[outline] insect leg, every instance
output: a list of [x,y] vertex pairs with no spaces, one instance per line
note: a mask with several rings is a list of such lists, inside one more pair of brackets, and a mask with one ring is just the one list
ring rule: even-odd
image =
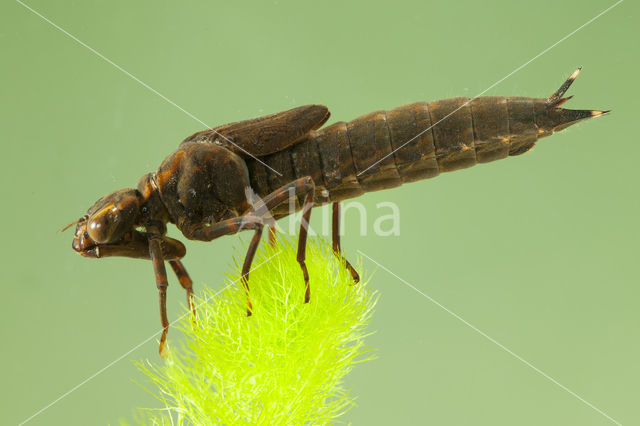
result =
[[334,202],[332,208],[333,206],[332,225],[332,240],[333,250],[336,256],[346,263],[345,264],[351,275],[353,280],[353,284],[357,284],[360,280],[359,275],[355,269],[350,263],[344,256],[341,251],[340,238],[340,207],[339,202]]
[[[199,223],[191,224],[184,220],[177,225],[187,238],[204,241],[210,241],[225,235],[235,234],[242,230],[255,229],[256,233],[249,248],[243,267],[243,275],[249,271],[258,243],[253,244],[258,234],[261,235],[263,226],[263,219],[256,215],[253,210],[245,215],[225,220],[210,226],[205,226]],[[310,294],[308,273],[305,262],[305,257],[307,233],[315,189],[315,185],[311,177],[307,176],[287,184],[268,195],[262,201],[265,210],[271,210],[287,200],[292,195],[299,195],[306,194],[303,206],[303,213],[298,248],[297,260],[302,269],[305,282],[305,302],[308,302]],[[253,208],[259,213],[262,209],[262,205]],[[248,291],[248,275],[246,280],[243,280]]]
[[340,254],[341,250],[340,239],[340,223],[339,225],[340,217],[340,206],[339,202],[334,202],[332,205],[332,242],[333,250],[336,254]]
[[242,268],[242,281],[247,297],[247,316],[251,315],[252,306],[248,295],[249,287],[248,283],[250,270],[252,262],[259,244],[263,229],[263,218],[251,215],[245,215],[222,221],[211,226],[204,226],[201,224],[187,224],[184,222],[180,222],[180,228],[187,238],[205,241],[210,241],[225,235],[235,234],[242,230],[247,230],[252,229],[256,231],[250,243]]
[[312,186],[306,196],[304,202],[298,243],[297,260],[301,267],[305,283],[305,296],[304,303],[308,303],[310,299],[310,295],[309,276],[305,262],[306,256],[306,244],[311,210],[313,206],[313,201],[315,189],[311,178],[310,178]]
[[180,229],[186,237],[193,240],[206,241],[210,241],[226,235],[232,235],[244,230],[255,230],[258,226],[262,226],[263,222],[263,218],[249,214],[232,218],[221,221],[210,226],[206,226],[199,223],[188,223],[182,220],[179,225]]
[[275,226],[269,226],[269,243],[271,247],[274,247],[276,242],[276,239],[277,231]]
[[307,176],[307,177],[300,178],[285,185],[268,194],[262,201],[267,210],[271,210],[277,207],[284,202],[289,200],[290,197],[294,196],[307,194],[310,191],[315,189],[315,185],[311,177]]
[[160,239],[155,237],[150,237],[149,242],[149,250],[154,269],[157,287],[159,294],[159,303],[161,322],[163,330],[159,346],[159,352],[162,357],[165,357],[164,348],[169,325],[166,309],[166,292],[168,285],[166,270],[164,263],[160,241]]
[[[262,201],[264,207],[268,210],[272,210],[293,196],[306,194],[303,206],[303,210],[298,245],[297,256],[297,260],[301,267],[305,283],[305,304],[309,301],[310,297],[309,276],[305,261],[306,257],[306,243],[310,217],[315,191],[315,185],[312,178],[308,176],[296,180],[283,186],[265,197]],[[258,210],[261,210],[259,205]]]
[[252,305],[249,296],[249,286],[248,284],[250,268],[262,236],[263,229],[263,225],[260,224],[256,227],[254,235],[249,245],[245,258],[242,269],[242,282],[245,289],[247,300],[247,316],[251,316],[252,310]]
[[178,280],[181,285],[185,290],[189,309],[192,311],[194,319],[196,314],[194,302],[193,287],[193,283],[184,266],[180,260],[170,260],[169,263],[173,270]]

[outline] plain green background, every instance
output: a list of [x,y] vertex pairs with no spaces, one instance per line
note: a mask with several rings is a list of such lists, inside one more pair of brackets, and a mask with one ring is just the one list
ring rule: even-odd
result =
[[[627,0],[489,91],[490,95],[548,96],[580,64],[585,68],[569,93],[575,95],[569,107],[613,109],[612,115],[577,126],[543,141],[527,155],[472,168],[360,198],[374,219],[378,201],[395,201],[401,210],[401,236],[377,237],[358,235],[357,215],[348,216],[344,248],[352,260],[359,249],[622,424],[639,424],[640,338],[638,251],[638,156],[638,4]],[[150,263],[126,259],[88,260],[70,249],[72,233],[56,233],[61,226],[81,216],[97,198],[115,189],[134,186],[142,174],[154,170],[184,137],[204,127],[16,2],[6,1],[0,5],[2,158],[0,342],[0,424],[17,424],[159,330],[156,290]],[[419,100],[476,95],[614,3],[578,0],[418,2],[159,2],[30,0],[29,5],[211,126],[249,118],[307,103],[328,104],[334,120],[348,120],[371,111]],[[356,424],[513,425],[602,425],[611,421],[368,260],[362,261],[381,297],[372,327],[377,333],[368,340],[380,359],[356,368],[348,378],[359,405],[343,418]],[[148,342],[30,421],[34,425],[79,425],[112,423],[130,417],[135,407],[159,405],[132,381],[142,379],[132,360],[158,360],[155,341]],[[186,264],[198,287],[220,287],[240,238],[227,237],[212,243],[187,242]],[[173,279],[169,291],[171,320],[183,312],[184,294]]]

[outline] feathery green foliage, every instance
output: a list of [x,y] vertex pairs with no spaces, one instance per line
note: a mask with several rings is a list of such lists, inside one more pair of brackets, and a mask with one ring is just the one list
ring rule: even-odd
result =
[[160,390],[154,395],[166,405],[162,410],[143,409],[144,422],[150,424],[325,424],[334,422],[354,405],[354,398],[344,386],[343,378],[356,363],[372,359],[373,355],[363,342],[377,297],[363,282],[354,286],[350,274],[324,241],[310,239],[307,250],[307,264],[310,276],[311,299],[309,304],[304,304],[304,283],[301,270],[296,260],[295,243],[279,240],[275,248],[263,244],[254,261],[250,277],[250,296],[253,306],[253,316],[246,317],[246,297],[240,281],[239,265],[226,287],[219,293],[207,289],[197,301],[197,326],[186,320],[179,326],[186,336],[184,344],[171,350],[167,359],[159,364],[148,363],[140,367]]

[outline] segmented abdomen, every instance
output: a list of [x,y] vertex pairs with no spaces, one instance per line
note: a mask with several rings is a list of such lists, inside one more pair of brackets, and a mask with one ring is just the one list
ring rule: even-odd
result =
[[347,123],[339,122],[313,133],[310,138],[283,151],[261,158],[265,163],[282,174],[278,175],[255,160],[248,162],[252,185],[257,193],[262,196],[299,177],[311,176],[317,185],[316,202],[323,203],[355,197],[364,193],[398,186],[404,183],[433,177],[442,172],[452,171],[526,152],[538,139],[532,98],[481,97],[469,102],[469,98],[454,98],[430,102],[419,102],[402,106],[388,111],[375,111]]

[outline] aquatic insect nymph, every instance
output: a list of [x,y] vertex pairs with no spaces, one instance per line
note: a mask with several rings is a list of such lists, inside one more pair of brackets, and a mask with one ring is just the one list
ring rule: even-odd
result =
[[[187,253],[183,244],[165,235],[167,222],[175,224],[187,239],[208,241],[244,230],[254,231],[242,269],[243,283],[247,291],[248,315],[252,308],[248,295],[249,271],[265,225],[264,209],[278,219],[290,214],[289,197],[295,197],[296,209],[303,209],[297,256],[306,288],[305,304],[311,296],[305,257],[307,229],[312,207],[333,202],[333,250],[341,257],[339,230],[339,202],[362,194],[432,177],[438,174],[525,153],[540,139],[580,121],[607,114],[600,110],[569,110],[561,107],[569,98],[562,97],[579,73],[579,68],[549,98],[501,97],[456,98],[410,104],[386,111],[376,111],[349,122],[339,122],[320,129],[330,116],[327,106],[309,105],[254,119],[224,125],[196,133],[186,139],[162,163],[156,172],[143,175],[136,189],[118,190],[100,199],[78,220],[72,247],[83,256],[96,258],[116,256],[150,259],[153,264],[159,296],[163,332],[160,344],[161,354],[169,324],[166,313],[167,260],[185,289],[192,309],[192,283],[180,259]],[[262,199],[262,209],[254,209],[247,195],[251,191]],[[356,283],[359,278],[355,270],[344,260]]]

